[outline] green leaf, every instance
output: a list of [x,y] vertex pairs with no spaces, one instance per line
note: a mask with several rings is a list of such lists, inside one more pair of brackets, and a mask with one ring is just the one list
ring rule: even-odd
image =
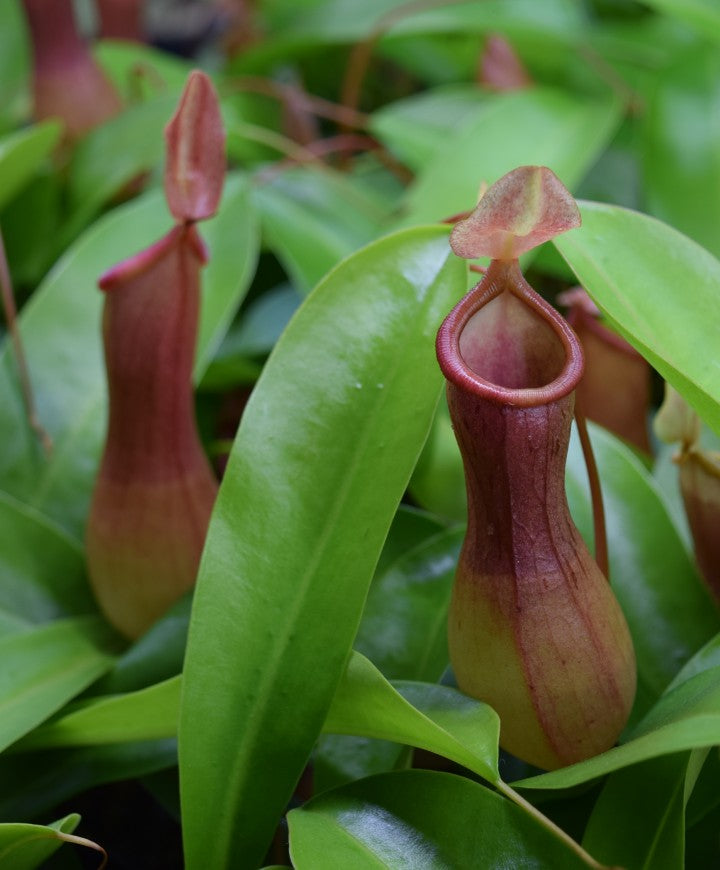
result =
[[57,617],[94,613],[97,609],[87,584],[84,557],[79,545],[60,528],[33,509],[0,492],[0,528],[2,532],[2,546],[0,550],[0,608],[30,622],[44,622]]
[[498,868],[502,867],[571,868],[586,866],[579,857],[523,811],[495,793],[469,780],[448,774],[425,771],[407,771],[372,777],[324,794],[288,814],[291,859],[296,870],[368,870],[372,868],[395,870],[448,870],[455,868]]
[[647,870],[654,867],[682,868],[684,864],[685,842],[685,808],[687,800],[707,754],[707,749],[679,753],[650,760],[611,775],[604,786],[591,815],[583,839],[583,846],[598,860],[613,866],[621,866],[627,870]]
[[707,352],[716,342],[717,287],[720,283],[720,262],[697,244],[670,227],[643,214],[608,205],[586,202],[580,204],[583,226],[552,240],[589,293],[615,326],[692,405],[711,427],[720,433],[720,361]]
[[425,541],[405,554],[374,579],[365,607],[361,624],[355,642],[355,648],[369,658],[388,679],[411,679],[432,682],[440,679],[448,664],[446,631],[447,613],[458,554],[465,530],[449,529]]
[[473,115],[489,109],[496,98],[482,91],[475,84],[454,84],[428,90],[385,106],[371,116],[369,129],[408,166],[416,171],[425,166],[446,141],[448,130],[455,129]]
[[13,749],[19,751],[74,746],[89,746],[161,739],[175,737],[177,732],[177,719],[180,699],[181,677],[176,676],[153,686],[115,697],[99,698],[80,702],[78,709],[67,712],[55,720],[42,725],[18,743]]
[[514,783],[514,787],[549,789],[565,788],[589,781],[605,774],[647,760],[688,750],[707,747],[720,743],[720,666],[707,670],[668,690],[633,731],[628,741],[598,756],[565,768]]
[[109,640],[108,629],[96,618],[79,618],[59,621],[9,636],[0,641],[0,660],[6,663],[0,674],[0,749],[5,748],[41,723],[89,685],[112,665],[113,657],[105,648]]
[[[49,517],[78,540],[82,535],[105,426],[106,390],[100,331],[102,295],[96,288],[97,278],[110,266],[148,246],[173,226],[160,192],[153,192],[103,217],[78,240],[55,267],[25,307],[19,320],[40,419],[54,441],[52,456],[45,457],[27,424],[12,353],[7,340],[0,350],[0,429],[6,445],[0,456],[0,488]],[[219,215],[202,226],[202,234],[211,250],[211,261],[204,273],[199,336],[196,354],[195,379],[199,379],[245,293],[252,274],[257,253],[257,234],[243,176],[229,176]]]
[[497,782],[499,718],[492,708],[453,689],[433,684],[399,681],[393,687],[365,657],[354,652],[348,663],[345,675],[338,687],[323,728],[326,733],[351,734],[383,739],[428,750],[457,762],[491,782]]
[[[619,105],[614,102],[601,102],[573,97],[558,91],[536,88],[505,94],[477,110],[455,131],[446,135],[444,145],[422,171],[408,190],[403,208],[402,225],[432,220],[439,220],[474,208],[482,181],[492,183],[518,165],[533,164],[549,166],[571,190],[592,164],[614,130],[619,120]],[[519,135],[520,118],[523,131],[532,131],[532,135]]]
[[539,43],[545,54],[567,51],[570,38],[576,35],[583,18],[573,5],[561,0],[545,0],[541,6],[531,0],[486,0],[482,3],[445,4],[439,8],[408,7],[405,0],[367,0],[361,4],[348,0],[321,0],[321,2],[285,4],[274,2],[267,14],[268,36],[262,42],[248,48],[236,57],[232,65],[233,71],[265,69],[278,62],[328,44],[351,44],[378,33],[385,35],[380,44],[381,48],[410,35],[435,35],[446,38],[450,35],[482,34],[488,31],[501,32],[511,39],[526,38],[531,45]]
[[0,82],[2,82],[2,98],[0,102],[0,128],[14,127],[20,122],[26,120],[29,112],[29,76],[30,67],[29,46],[26,34],[27,30],[21,5],[15,1],[10,3],[0,3]]
[[0,796],[0,819],[11,821],[15,819],[40,817],[52,812],[53,808],[74,796],[104,783],[128,780],[161,770],[171,768],[177,764],[176,740],[161,740],[147,742],[85,747],[74,749],[42,750],[32,753],[3,754],[0,758],[0,780],[4,784]]
[[677,62],[665,70],[657,82],[646,116],[643,156],[643,167],[648,211],[689,236],[712,252],[716,257],[720,256],[720,237],[717,231],[720,220],[720,156],[717,146],[720,135],[720,116],[716,109],[720,96],[720,55],[717,44],[706,47],[696,45]]
[[[599,427],[590,428],[593,448],[601,479],[606,518],[611,582],[630,626],[638,664],[638,702],[641,714],[658,698],[688,659],[720,630],[720,617],[675,527],[665,501],[652,476],[633,452],[615,437]],[[568,456],[566,480],[572,514],[587,539],[592,541],[592,527],[586,469],[578,438],[573,437]]]
[[253,191],[253,199],[261,219],[265,241],[283,265],[298,291],[306,295],[324,275],[342,259],[378,235],[384,215],[379,203],[349,179],[335,172],[306,167],[284,172],[272,181],[258,184]]
[[182,670],[192,599],[192,591],[178,601],[117,659],[112,670],[93,686],[93,695],[117,694],[135,691],[163,681],[179,674]]
[[193,63],[178,56],[144,44],[118,40],[102,40],[93,45],[93,54],[118,90],[124,95],[127,100],[137,99],[139,90],[148,91],[155,94],[172,92],[176,97],[181,93],[189,74],[194,67]]
[[226,867],[238,853],[258,863],[315,740],[343,670],[377,558],[429,426],[442,384],[433,351],[435,333],[444,313],[464,288],[464,265],[450,255],[446,228],[430,227],[386,237],[351,257],[322,282],[299,310],[273,352],[247,406],[213,513],[197,584],[186,661],[180,732],[181,779],[187,867]]
[[720,40],[720,12],[714,0],[643,0],[644,4],[684,22],[691,24],[699,33],[708,38],[716,41]]
[[47,826],[34,824],[12,823],[0,823],[0,870],[35,870],[65,842],[61,834],[72,834],[80,821],[80,815],[72,814]]
[[467,502],[464,471],[446,401],[441,400],[429,435],[413,474],[409,489],[415,501],[426,509],[453,521],[465,523],[467,518]]
[[164,95],[127,108],[119,115],[94,129],[77,144],[70,164],[68,183],[69,205],[74,212],[80,212],[82,220],[87,220],[95,214],[103,204],[144,173],[161,164],[165,148],[163,130],[176,108],[177,94]]
[[0,139],[0,209],[28,182],[51,153],[60,138],[62,127],[57,121],[47,121],[13,133],[7,134]]

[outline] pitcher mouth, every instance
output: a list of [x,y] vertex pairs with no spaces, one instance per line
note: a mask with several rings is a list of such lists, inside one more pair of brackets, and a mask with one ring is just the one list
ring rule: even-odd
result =
[[523,277],[517,260],[493,260],[484,278],[455,307],[445,319],[437,335],[436,348],[439,364],[447,380],[460,388],[497,404],[528,408],[541,406],[560,399],[572,392],[582,376],[584,368],[583,353],[577,336],[562,316],[530,287]]

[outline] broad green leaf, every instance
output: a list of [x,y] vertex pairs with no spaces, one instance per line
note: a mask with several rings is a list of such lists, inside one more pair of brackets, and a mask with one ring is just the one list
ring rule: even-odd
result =
[[643,0],[644,4],[692,25],[702,35],[717,42],[720,38],[720,10],[714,0]]
[[[638,712],[644,713],[666,688],[683,664],[720,630],[720,618],[674,525],[663,496],[645,466],[629,448],[600,427],[592,426],[590,432],[601,481],[606,517],[611,582],[627,619],[633,639],[638,665]],[[569,451],[566,475],[571,512],[586,538],[592,542],[592,527],[586,469],[578,439],[573,437]]]
[[152,94],[171,93],[178,97],[194,65],[185,59],[145,44],[116,40],[100,40],[93,47],[93,54],[118,90],[129,100],[136,99],[139,91]]
[[[55,442],[51,457],[45,457],[27,424],[13,356],[7,342],[0,349],[0,429],[6,446],[0,457],[0,488],[50,517],[77,539],[81,538],[105,428],[106,390],[100,331],[102,295],[96,288],[97,278],[109,267],[149,245],[168,231],[172,223],[160,193],[152,192],[102,218],[77,241],[47,277],[22,312],[20,322],[40,419]],[[195,375],[198,381],[246,291],[254,268],[257,251],[257,234],[243,176],[229,176],[219,215],[202,225],[201,232],[211,251],[211,260],[203,275],[203,292]]]
[[0,823],[0,870],[33,870],[38,867],[58,849],[65,841],[61,834],[72,834],[80,821],[80,815],[72,814],[47,826],[34,824],[16,823]]
[[261,219],[265,241],[283,265],[298,291],[306,295],[324,275],[342,259],[378,235],[384,215],[377,201],[339,173],[307,167],[284,172],[272,181],[260,182],[253,188],[253,199]]
[[142,175],[162,163],[165,147],[163,130],[176,108],[177,94],[162,96],[128,107],[119,115],[96,128],[83,138],[74,151],[68,178],[69,205],[73,212],[79,212],[85,220],[93,216],[101,206]]
[[716,432],[720,432],[720,360],[707,350],[715,346],[717,335],[717,288],[720,284],[720,262],[704,249],[672,228],[643,214],[608,205],[586,202],[580,204],[583,226],[555,239],[554,243],[595,301],[618,329],[689,402]]
[[109,642],[108,630],[98,619],[88,617],[58,621],[9,636],[0,641],[0,660],[6,664],[0,672],[0,749],[6,747],[33,729],[90,685],[95,679],[109,669],[113,662],[113,656],[106,650]]
[[40,751],[32,753],[3,754],[0,758],[0,780],[4,784],[0,796],[0,819],[10,821],[19,818],[33,818],[46,816],[53,808],[74,796],[104,783],[123,781],[173,767],[177,764],[176,740],[159,740],[146,742]]
[[491,782],[497,782],[499,720],[492,708],[448,687],[400,680],[393,687],[365,657],[354,652],[348,663],[345,675],[338,688],[323,728],[326,733],[351,734],[388,740],[429,750],[459,763]]
[[428,90],[385,106],[371,116],[370,127],[373,133],[408,166],[416,171],[422,168],[442,146],[447,139],[448,131],[456,128],[467,120],[469,116],[491,106],[494,98],[481,90],[476,85],[456,84]]
[[559,770],[514,783],[514,787],[548,789],[564,788],[587,782],[605,774],[651,759],[684,751],[712,746],[720,743],[720,665],[692,677],[666,693],[632,732],[628,741],[595,757]]
[[93,613],[97,610],[86,580],[84,556],[78,544],[59,527],[33,509],[0,492],[0,609],[31,622],[44,622],[57,617]]
[[720,152],[717,146],[720,135],[720,55],[717,44],[707,47],[695,46],[662,74],[658,81],[645,118],[643,165],[648,210],[704,246],[716,256],[720,257]]
[[245,410],[211,522],[196,589],[187,654],[180,726],[181,779],[187,867],[224,866],[239,852],[250,862],[261,860],[276,823],[312,748],[344,667],[376,561],[429,426],[442,383],[434,358],[434,336],[443,315],[464,288],[464,265],[450,255],[446,228],[430,226],[384,238],[343,262],[309,296],[277,344]]
[[95,699],[80,702],[77,709],[66,712],[58,718],[41,726],[18,743],[14,749],[25,751],[40,748],[54,748],[66,746],[91,746],[172,738],[176,736],[181,684],[181,676],[176,676],[153,686],[123,695]]
[[15,194],[29,181],[50,154],[60,138],[62,127],[57,121],[47,121],[19,131],[7,134],[0,138],[0,208],[10,201]]
[[596,859],[613,866],[621,866],[627,870],[648,870],[655,867],[682,868],[684,864],[685,840],[685,806],[707,754],[706,748],[653,759],[627,769],[614,772],[605,784],[592,812],[583,839],[583,845]]
[[[531,90],[513,92],[496,98],[491,104],[479,108],[456,130],[447,135],[443,146],[423,169],[408,190],[402,213],[402,225],[431,220],[439,220],[474,208],[482,181],[490,184],[518,165],[534,164],[549,166],[570,189],[575,187],[609,139],[619,120],[619,104],[610,101],[602,102],[569,96],[559,91],[535,88]],[[522,135],[520,131],[532,131],[532,135]]]
[[455,775],[424,771],[405,771],[372,777],[324,794],[288,814],[291,859],[296,870],[382,870],[454,870],[458,868],[573,868],[586,866],[579,856],[518,807],[483,786]]
[[440,679],[448,664],[446,629],[447,613],[458,554],[464,535],[464,530],[450,529],[430,538],[406,553],[375,578],[370,590],[354,646],[374,663],[388,679],[408,679],[432,682]]

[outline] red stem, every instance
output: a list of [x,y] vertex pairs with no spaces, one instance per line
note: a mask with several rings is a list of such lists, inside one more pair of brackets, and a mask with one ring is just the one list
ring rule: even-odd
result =
[[600,569],[607,578],[609,578],[609,565],[604,505],[599,475],[586,423],[586,419],[576,402],[575,411],[575,418],[588,476],[592,504],[595,553],[595,559]]

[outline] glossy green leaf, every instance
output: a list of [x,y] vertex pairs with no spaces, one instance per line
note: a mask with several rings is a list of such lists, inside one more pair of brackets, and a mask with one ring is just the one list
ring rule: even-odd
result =
[[517,782],[514,787],[553,789],[570,787],[643,761],[688,750],[707,747],[720,743],[720,667],[714,667],[694,676],[667,692],[632,732],[628,741],[598,756],[562,769]]
[[0,660],[6,663],[0,674],[0,749],[4,748],[37,726],[83,690],[112,665],[113,657],[107,650],[110,639],[108,629],[97,619],[88,617],[58,621],[11,635],[0,641]]
[[[172,224],[160,193],[152,193],[105,216],[76,242],[46,279],[21,314],[21,327],[40,419],[54,441],[52,456],[45,457],[27,424],[13,356],[6,341],[0,351],[0,429],[6,446],[0,457],[0,488],[50,517],[78,540],[82,535],[105,426],[106,391],[100,332],[102,294],[96,288],[97,277],[106,269],[161,237]],[[211,260],[203,275],[203,292],[195,375],[199,379],[245,293],[252,274],[257,253],[257,234],[243,176],[229,177],[219,215],[203,225],[201,232],[211,251]]]
[[[402,225],[431,220],[440,220],[474,208],[482,181],[490,184],[515,167],[526,164],[548,165],[570,189],[575,187],[612,134],[619,120],[619,106],[614,102],[600,102],[572,97],[559,91],[535,88],[506,94],[477,110],[456,130],[447,135],[443,146],[418,176],[408,190],[402,213]],[[523,131],[532,131],[532,135],[519,135],[520,118]]]
[[0,492],[0,608],[30,622],[44,622],[56,617],[95,613],[96,608],[86,580],[84,557],[79,545],[60,528],[33,509]]
[[323,728],[326,733],[352,734],[388,740],[429,750],[459,763],[491,782],[497,782],[499,720],[492,708],[448,687],[426,683],[400,681],[391,686],[374,666],[360,654],[354,652],[348,663],[346,673],[338,688]]
[[717,146],[720,136],[720,115],[716,108],[720,99],[720,54],[716,45],[705,47],[695,46],[677,62],[664,71],[657,83],[646,115],[643,160],[647,207],[651,213],[689,236],[712,252],[716,257],[720,256],[720,156]]
[[406,553],[373,580],[354,647],[374,663],[388,679],[408,679],[432,682],[440,679],[448,664],[446,629],[447,613],[458,554],[465,530],[451,529],[433,537]]
[[464,266],[450,255],[446,229],[432,226],[387,237],[352,256],[322,282],[297,313],[272,354],[246,408],[212,518],[197,584],[186,660],[180,733],[181,776],[186,859],[189,870],[209,863],[222,868],[238,853],[259,862],[321,727],[348,654],[377,557],[427,432],[442,384],[434,356],[434,336],[443,315],[464,288]]
[[253,199],[261,219],[265,241],[281,262],[299,292],[307,294],[324,275],[342,259],[378,235],[384,215],[379,203],[372,197],[339,173],[307,167],[285,172],[269,182],[260,181],[253,191]]
[[406,771],[369,778],[322,795],[288,814],[291,856],[295,870],[375,870],[451,870],[469,868],[572,868],[587,866],[578,856],[518,807],[481,785],[454,775],[423,771]]
[[720,432],[720,360],[707,352],[716,342],[717,287],[720,282],[720,262],[704,249],[672,228],[646,215],[612,206],[587,202],[580,204],[583,226],[559,237],[554,242],[583,285],[617,328],[690,403],[716,432]]
[[57,121],[47,121],[16,132],[7,134],[0,139],[0,208],[10,201],[15,194],[27,183],[50,154],[60,138],[62,127]]
[[648,870],[655,867],[682,868],[684,864],[685,840],[685,806],[707,754],[706,748],[653,759],[611,775],[604,786],[591,815],[583,839],[583,846],[597,859],[612,866],[621,866],[627,870]]
[[691,660],[686,663],[667,688],[674,688],[694,676],[705,671],[720,665],[720,634],[718,634],[696,653]]
[[80,815],[72,814],[46,826],[42,825],[18,823],[0,823],[0,870],[35,870],[65,842],[61,834],[72,834],[80,821]]
[[40,748],[53,748],[65,746],[90,746],[172,738],[176,736],[181,684],[181,676],[176,676],[160,683],[128,694],[80,702],[77,709],[65,713],[58,718],[41,726],[18,743],[15,749],[25,751]]
[[[720,630],[720,618],[674,525],[663,496],[645,466],[628,447],[600,427],[591,426],[591,438],[602,485],[606,517],[611,582],[628,621],[637,657],[639,690],[638,704],[641,714],[660,696],[684,663]],[[588,540],[592,542],[592,526],[586,469],[578,439],[573,437],[568,457],[567,470],[568,495],[573,516]]]

